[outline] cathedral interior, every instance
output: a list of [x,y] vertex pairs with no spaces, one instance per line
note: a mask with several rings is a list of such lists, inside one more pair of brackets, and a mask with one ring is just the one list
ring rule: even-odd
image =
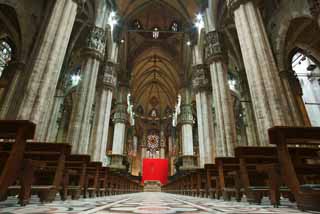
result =
[[320,213],[320,0],[0,0],[0,213],[182,213]]

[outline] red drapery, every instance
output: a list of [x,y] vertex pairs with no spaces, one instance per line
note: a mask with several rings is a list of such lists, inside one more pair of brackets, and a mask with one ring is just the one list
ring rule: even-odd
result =
[[159,180],[163,186],[165,184],[168,182],[168,160],[166,159],[143,159],[143,169],[142,180],[142,184],[147,180]]

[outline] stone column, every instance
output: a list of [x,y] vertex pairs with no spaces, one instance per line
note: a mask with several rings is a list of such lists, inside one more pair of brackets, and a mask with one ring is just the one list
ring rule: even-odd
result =
[[81,80],[79,83],[76,93],[76,99],[73,105],[72,114],[68,133],[67,142],[72,145],[72,152],[76,154],[88,154],[88,147],[90,132],[90,121],[95,97],[96,87],[97,78],[101,60],[103,60],[105,45],[106,35],[104,30],[97,27],[93,27],[90,32],[89,36],[87,40],[87,46],[81,52],[81,56],[83,60],[83,63],[81,67]]
[[231,95],[227,77],[228,70],[227,69],[226,58],[227,58],[225,50],[223,46],[222,35],[217,31],[211,31],[206,34],[205,60],[210,66],[211,79],[213,91],[213,97],[215,104],[215,116],[217,120],[217,143],[217,156],[223,157],[230,156],[234,156],[234,149],[236,141],[236,133],[234,112],[231,100]]
[[209,80],[210,80],[208,68],[204,64],[201,64],[193,66],[193,76],[192,82],[193,90],[195,94],[196,98],[197,114],[198,130],[199,144],[199,157],[200,167],[203,168],[205,164],[214,163],[213,158],[214,157],[213,150],[214,144],[213,126],[211,118],[212,114],[211,113],[212,109],[209,103],[207,90],[210,90],[210,85]]
[[320,0],[308,0],[309,2],[310,10],[312,15],[314,16],[318,23],[318,24],[320,28]]
[[[1,105],[0,118],[5,119],[15,119],[15,114],[17,110],[18,104],[19,103],[21,99],[17,99],[21,97],[15,96],[15,94],[20,94],[20,96],[23,92],[24,91],[18,90],[22,88],[18,85],[22,85],[24,72],[25,70],[25,64],[21,62],[17,62],[13,61],[14,62],[10,62],[6,70],[4,71],[7,77],[5,80],[8,84],[6,88],[4,89],[3,98],[1,98]],[[15,103],[17,105],[10,105],[11,103]]]
[[256,123],[252,106],[252,102],[251,98],[248,84],[247,79],[245,73],[245,71],[239,71],[240,75],[240,91],[242,102],[241,100],[241,105],[244,109],[243,114],[245,128],[246,132],[247,140],[247,145],[250,146],[260,146],[259,139],[257,136],[257,130]]
[[[280,76],[285,90],[286,96],[287,99],[289,104],[288,108],[290,108],[293,120],[293,125],[296,126],[308,126],[310,125],[310,121],[308,118],[308,116],[304,110],[303,113],[299,107],[301,107],[305,108],[305,106],[303,102],[302,97],[303,94],[299,79],[298,78],[293,70],[289,70],[289,71],[285,70],[280,72]],[[299,101],[302,101],[302,102],[299,103]]]
[[116,82],[115,65],[111,62],[107,62],[101,70],[97,84],[96,101],[96,106],[94,122],[93,127],[93,131],[90,143],[89,150],[91,155],[91,159],[95,161],[100,161],[105,160],[108,135],[110,117],[112,101],[113,91]]
[[113,120],[115,125],[114,126],[114,130],[113,141],[111,159],[111,165],[108,167],[112,168],[121,169],[125,169],[125,167],[122,163],[123,159],[124,145],[125,141],[126,123],[128,118],[127,117],[127,107],[126,103],[127,99],[128,87],[127,85],[123,85],[120,83],[117,94],[117,103],[115,109],[114,117]]
[[195,158],[193,148],[193,116],[192,111],[191,100],[190,89],[186,88],[182,88],[182,99],[181,112],[179,116],[179,123],[181,124],[182,150],[182,154],[183,166],[180,168],[183,170],[187,170],[195,168]]
[[57,89],[53,104],[52,111],[48,113],[51,115],[50,118],[45,140],[47,142],[55,142],[56,140],[59,128],[59,120],[61,119],[63,112],[63,107],[64,97],[65,99],[63,92],[60,90],[58,90]]
[[[38,40],[37,48],[32,57],[34,60],[28,69],[31,73],[26,88],[24,88],[24,93],[22,102],[19,107],[16,119],[26,119],[31,120],[37,124],[36,137],[37,140],[43,140],[44,134],[42,133],[46,130],[48,122],[48,118],[46,115],[51,108],[52,105],[57,84],[63,62],[75,19],[77,14],[78,4],[82,3],[82,0],[62,0],[55,2],[47,24],[44,28],[42,39]],[[13,102],[9,104],[11,108],[17,104]],[[15,96],[21,97],[21,94],[16,93]]]
[[269,128],[278,125],[287,125],[287,121],[289,121],[290,112],[285,112],[285,98],[281,84],[278,71],[261,16],[259,9],[252,0],[245,1],[239,0],[228,0],[228,7],[234,11],[234,18],[239,39],[242,54],[248,80],[248,84],[250,89],[253,107],[255,112],[255,116],[257,123],[260,144],[264,146],[269,145],[268,136],[267,132]]

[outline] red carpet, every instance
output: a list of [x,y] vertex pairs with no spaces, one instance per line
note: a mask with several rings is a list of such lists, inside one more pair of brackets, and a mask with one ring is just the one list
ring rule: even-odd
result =
[[143,184],[145,180],[158,180],[162,183],[160,184],[166,184],[168,181],[168,160],[166,159],[144,159],[143,162],[143,167],[142,182]]

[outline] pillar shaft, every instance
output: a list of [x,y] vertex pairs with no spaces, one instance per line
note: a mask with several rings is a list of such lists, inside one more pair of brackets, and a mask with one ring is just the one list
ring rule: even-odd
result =
[[[20,100],[18,96],[15,96],[15,94],[19,94],[24,93],[18,89],[22,89],[19,87],[23,81],[23,77],[25,68],[25,64],[20,62],[10,62],[6,72],[8,73],[6,80],[8,84],[6,88],[5,90],[4,88],[3,98],[1,98],[2,103],[1,104],[0,118],[7,119],[15,119],[15,116],[17,109],[18,104]],[[11,105],[11,103],[15,103],[17,105]]]
[[192,126],[193,122],[192,109],[191,104],[185,104],[181,106],[181,112],[180,117],[182,136],[182,153],[183,155],[187,155],[189,156],[194,155],[193,148],[193,133]]
[[87,40],[87,47],[82,50],[83,63],[81,67],[81,80],[79,83],[76,93],[76,99],[73,105],[72,113],[67,140],[68,142],[72,144],[72,152],[78,154],[88,154],[88,146],[90,134],[90,130],[91,124],[90,124],[95,96],[97,78],[100,65],[100,61],[102,60],[105,46],[105,31],[102,29],[97,27],[93,27]]
[[236,132],[235,123],[234,112],[231,100],[231,95],[228,82],[227,75],[228,72],[226,62],[225,64],[226,56],[225,48],[223,47],[222,36],[218,31],[209,31],[206,36],[205,59],[208,64],[210,64],[210,70],[212,86],[214,102],[215,102],[215,116],[217,124],[217,156],[234,156],[234,149],[236,141]]
[[213,149],[214,139],[212,122],[213,121],[209,119],[212,117],[210,103],[208,99],[208,95],[207,91],[210,90],[209,83],[209,77],[208,70],[205,65],[200,64],[193,67],[193,78],[192,83],[196,98],[197,114],[198,129],[199,145],[199,159],[200,167],[204,167],[204,163],[205,164],[213,163],[213,156],[214,158]]
[[[20,108],[19,107],[17,118],[20,119],[26,119],[31,120],[37,124],[36,137],[37,140],[43,140],[43,133],[48,123],[46,114],[53,102],[54,95],[63,61],[66,51],[75,19],[78,6],[76,2],[72,0],[64,0],[60,1],[56,1],[52,12],[46,27],[43,38],[38,46],[38,50],[34,57],[36,57],[30,68],[31,73]],[[10,105],[15,105],[15,103],[11,103]],[[16,94],[17,97],[22,95]]]
[[244,1],[234,0],[229,2],[229,7],[234,10],[234,16],[244,62],[245,66],[255,114],[259,136],[259,138],[261,145],[269,145],[267,132],[270,127],[277,125],[286,125],[289,120],[288,115],[291,115],[289,113],[285,113],[283,107],[285,98],[281,84],[278,71],[267,36],[259,10],[252,1]]
[[[112,156],[118,155],[123,155],[124,149],[125,139],[126,127],[126,123],[128,119],[127,110],[127,104],[126,106],[128,90],[127,85],[123,86],[119,86],[118,88],[117,95],[117,101],[116,108],[113,119],[115,126],[113,136],[112,152]],[[119,163],[119,160],[118,162],[114,162],[112,163],[117,169],[117,167],[121,167],[122,163]]]
[[90,143],[90,150],[91,158],[95,161],[104,161],[106,154],[106,149],[108,136],[111,108],[112,103],[113,89],[115,85],[115,77],[114,64],[110,62],[105,64],[105,68],[101,70],[101,74],[99,78],[96,97],[96,104],[95,117],[93,127],[93,131]]

